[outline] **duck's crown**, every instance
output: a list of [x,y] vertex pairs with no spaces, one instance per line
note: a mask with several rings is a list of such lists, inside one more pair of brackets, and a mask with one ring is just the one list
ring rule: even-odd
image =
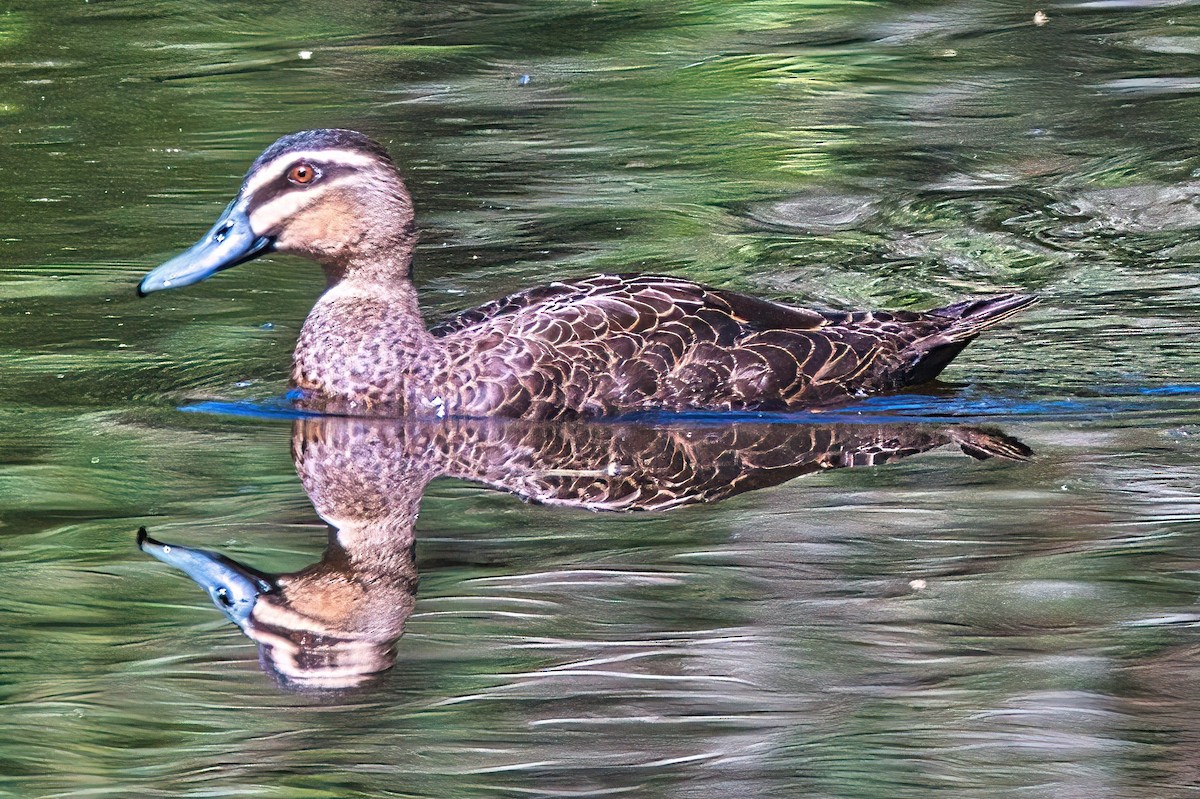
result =
[[248,174],[252,174],[280,157],[304,152],[336,157],[339,152],[358,156],[366,155],[388,164],[393,163],[386,149],[379,143],[365,134],[349,129],[326,128],[302,131],[282,136],[266,149],[253,163]]

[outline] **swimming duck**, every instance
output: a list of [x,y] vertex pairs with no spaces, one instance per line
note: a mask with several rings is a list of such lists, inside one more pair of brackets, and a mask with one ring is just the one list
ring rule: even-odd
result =
[[741,423],[699,426],[681,423],[646,425],[611,422],[534,422],[505,419],[373,419],[320,416],[295,421],[292,433],[292,455],[299,478],[318,515],[329,524],[330,541],[321,560],[291,573],[265,574],[213,551],[162,542],[140,529],[137,541],[142,551],[186,573],[207,591],[215,605],[260,647],[260,661],[283,685],[300,690],[334,690],[358,686],[393,666],[396,645],[414,608],[419,576],[414,551],[418,513],[425,488],[435,477],[448,476],[483,483],[534,502],[602,511],[664,510],[684,505],[715,501],[833,468],[876,466],[949,444],[977,459],[1025,460],[1032,453],[1023,443],[998,431],[967,426]]
[[553,283],[495,300],[426,329],[410,274],[416,234],[412,199],[385,148],[366,136],[350,130],[320,129],[283,136],[255,159],[238,193],[210,231],[191,248],[145,275],[138,294],[185,286],[269,252],[296,254],[320,263],[328,283],[304,324],[295,349],[291,381],[308,408],[353,414],[432,416],[499,416],[544,419],[602,416],[636,411],[729,410],[797,410],[882,393],[931,380],[977,335],[1035,302],[1032,296],[1012,294],[963,301],[925,312],[808,310],[667,276],[609,275]]

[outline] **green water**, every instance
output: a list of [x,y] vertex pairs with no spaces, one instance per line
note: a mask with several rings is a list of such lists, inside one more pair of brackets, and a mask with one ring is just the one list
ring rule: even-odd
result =
[[[1192,795],[1199,780],[1200,404],[1200,15],[1192,3],[1070,2],[1047,6],[1044,26],[1025,3],[687,2],[636,0],[434,4],[31,0],[0,3],[0,792],[1,797],[489,797],[493,796],[1162,797]],[[215,549],[269,573],[294,572],[322,558],[327,536],[290,459],[291,421],[177,410],[200,401],[265,401],[283,393],[292,341],[323,281],[313,265],[280,256],[244,266],[184,291],[135,298],[139,276],[208,229],[256,154],[280,134],[319,125],[359,128],[386,142],[413,188],[422,235],[416,274],[430,318],[539,282],[609,270],[666,272],[785,300],[834,306],[926,307],[965,295],[1017,289],[1041,294],[1042,304],[968,349],[935,395],[868,409],[875,416],[993,424],[1035,449],[1033,462],[973,461],[948,447],[875,468],[837,470],[666,513],[609,514],[542,506],[447,476],[429,485],[415,533],[420,585],[392,671],[359,691],[330,697],[284,688],[261,668],[257,649],[187,577],[137,551],[138,526],[167,541]]]

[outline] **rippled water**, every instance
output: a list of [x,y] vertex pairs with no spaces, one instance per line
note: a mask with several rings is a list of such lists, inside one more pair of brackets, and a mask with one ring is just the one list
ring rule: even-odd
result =
[[[1200,305],[1200,14],[1190,2],[1069,2],[1046,7],[996,3],[709,2],[345,3],[91,2],[40,0],[0,8],[0,546],[0,796],[574,796],[1071,797],[1191,795],[1200,780],[1198,684]],[[298,476],[290,447],[306,423],[266,413],[284,389],[292,341],[322,283],[316,267],[283,256],[243,267],[185,291],[136,299],[137,278],[208,228],[256,153],[283,131],[334,125],[360,128],[387,142],[413,187],[422,234],[417,277],[431,318],[533,283],[615,269],[672,273],[781,299],[834,306],[926,307],[967,294],[1016,289],[1040,293],[1043,303],[972,346],[932,389],[828,414],[779,419],[658,419],[653,424],[700,443],[766,429],[812,440],[824,423],[903,438],[915,428],[993,427],[1033,448],[1033,460],[971,460],[952,444],[873,467],[821,470],[711,503],[625,514],[539,505],[469,481],[481,472],[388,458],[433,479],[422,496],[379,490],[390,540],[415,540],[415,560],[374,574],[389,591],[420,573],[411,607],[395,592],[380,604],[403,624],[392,668],[349,691],[313,691],[281,677],[259,641],[229,622],[191,579],[137,550],[138,527],[167,543],[217,551],[272,576],[336,562],[324,521],[332,485],[388,486],[355,476],[353,456]],[[628,441],[647,443],[644,425],[611,455],[581,467],[544,458],[507,473],[534,500],[527,470],[561,481],[600,471],[652,476]],[[403,499],[422,503],[415,527],[394,522]]]

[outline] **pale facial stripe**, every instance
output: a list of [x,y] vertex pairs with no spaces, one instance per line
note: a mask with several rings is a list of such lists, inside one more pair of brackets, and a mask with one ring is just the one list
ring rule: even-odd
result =
[[[305,632],[311,632],[324,635],[336,635],[339,631],[323,621],[303,613],[285,604],[278,604],[273,601],[256,603],[253,618],[257,626],[268,625],[284,631]],[[293,642],[290,649],[296,646]]]
[[251,229],[258,235],[263,235],[272,230],[284,220],[292,216],[304,207],[330,191],[358,180],[356,176],[350,175],[336,179],[322,182],[313,187],[285,193],[258,207],[250,209],[249,217]]
[[279,179],[290,165],[302,161],[320,162],[351,167],[366,167],[380,164],[378,157],[351,150],[332,148],[315,150],[293,151],[285,153],[258,168],[244,183],[241,193],[243,197],[248,197],[264,186]]

